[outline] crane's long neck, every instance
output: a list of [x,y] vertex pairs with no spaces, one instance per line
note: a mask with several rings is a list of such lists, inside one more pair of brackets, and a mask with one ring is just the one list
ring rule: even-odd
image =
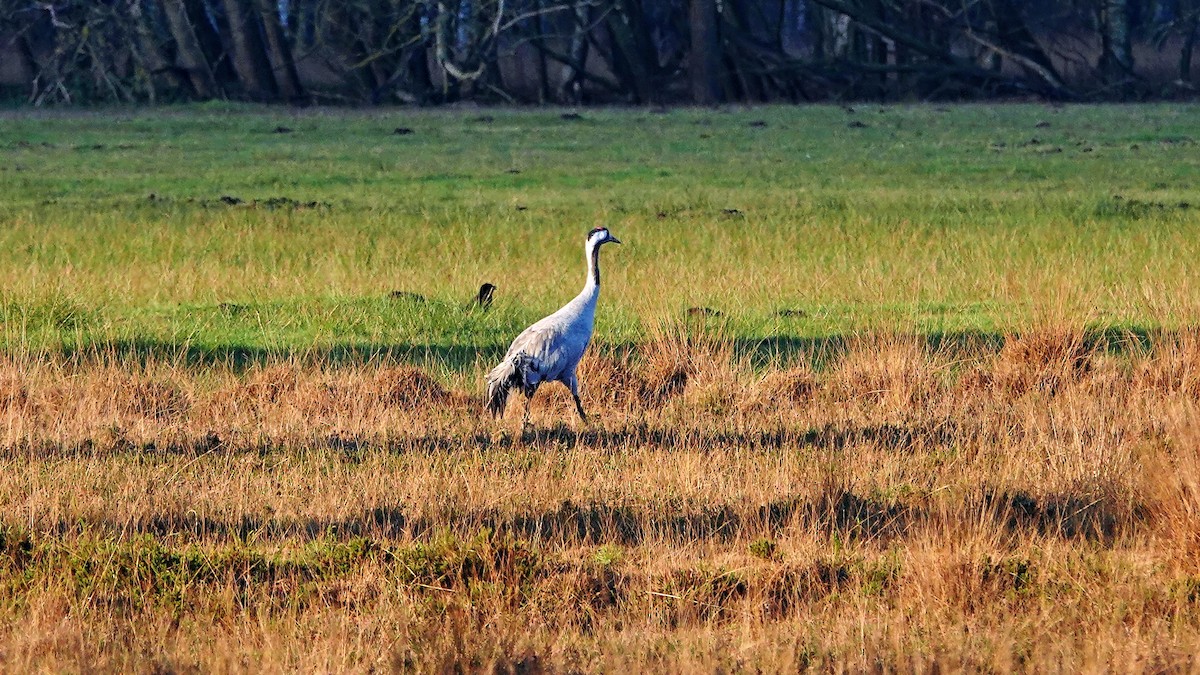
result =
[[589,241],[585,246],[585,252],[587,267],[587,275],[584,287],[578,296],[560,310],[570,316],[572,322],[581,319],[586,320],[589,330],[599,296],[600,286],[600,276],[598,260],[600,244]]
[[587,277],[584,288],[583,294],[587,295],[598,296],[600,284],[599,253],[600,244],[595,244],[588,242],[585,249],[587,265]]

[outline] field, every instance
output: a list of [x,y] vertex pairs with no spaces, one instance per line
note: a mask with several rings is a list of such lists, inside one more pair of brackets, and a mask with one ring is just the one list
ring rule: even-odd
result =
[[[297,111],[221,104],[140,111],[0,112],[0,668],[12,671],[437,671],[558,672],[871,670],[1193,671],[1200,648],[1200,276],[1200,129],[1193,106],[883,106],[662,110]],[[583,236],[603,224],[625,243],[605,248],[596,336],[581,369],[587,426],[557,384],[538,393],[531,427],[482,417],[482,377],[521,328],[570,299],[583,282]],[[469,302],[483,281],[499,287],[487,312]]]

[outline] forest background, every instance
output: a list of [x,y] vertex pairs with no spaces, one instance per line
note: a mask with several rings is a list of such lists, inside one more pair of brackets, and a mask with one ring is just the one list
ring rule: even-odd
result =
[[1193,66],[1200,3],[1194,0],[466,0],[3,0],[0,4],[0,100],[37,105],[230,99],[301,104],[441,104],[470,101],[486,104],[641,104],[887,100],[1049,99],[1059,101],[1179,99],[1195,94]]

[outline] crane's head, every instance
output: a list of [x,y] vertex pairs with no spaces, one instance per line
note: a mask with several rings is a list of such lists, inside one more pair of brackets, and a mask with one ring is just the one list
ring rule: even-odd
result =
[[621,243],[617,238],[613,237],[607,228],[603,227],[597,227],[588,232],[587,242],[589,247],[597,248],[601,245],[607,243]]

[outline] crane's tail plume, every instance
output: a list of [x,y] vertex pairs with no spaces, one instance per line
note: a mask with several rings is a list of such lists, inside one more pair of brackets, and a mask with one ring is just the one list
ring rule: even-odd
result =
[[539,384],[537,360],[522,351],[505,359],[486,376],[487,386],[487,410],[494,417],[501,417],[505,410],[508,398],[513,389],[519,389],[527,396],[532,396]]

